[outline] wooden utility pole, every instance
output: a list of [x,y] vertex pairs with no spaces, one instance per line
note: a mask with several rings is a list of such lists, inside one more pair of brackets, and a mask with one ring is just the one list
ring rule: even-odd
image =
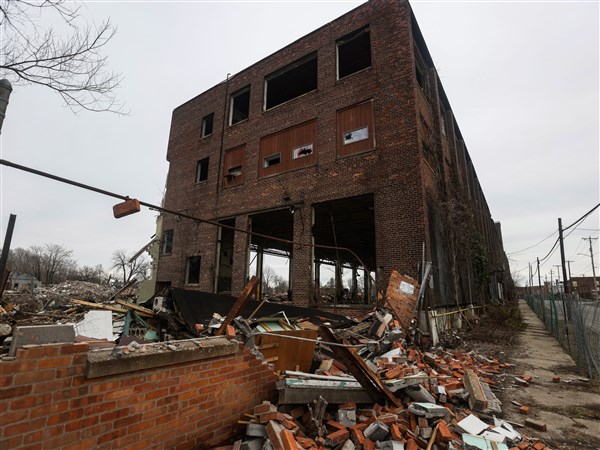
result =
[[[596,240],[598,238],[592,238],[591,236],[586,239],[589,240],[589,249],[590,253],[592,270],[593,278],[594,288],[596,295],[595,300],[600,300],[598,293],[598,285],[597,285],[595,269],[593,254],[592,240]],[[582,238],[585,239],[587,238]]]
[[563,232],[562,223],[562,219],[558,217],[559,237],[560,249],[561,259],[563,278],[564,292],[565,294],[569,292],[569,288],[567,278],[565,259],[564,245]]

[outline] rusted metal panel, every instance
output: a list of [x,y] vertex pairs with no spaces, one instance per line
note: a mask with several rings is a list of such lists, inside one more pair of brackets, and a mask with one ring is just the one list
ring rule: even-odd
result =
[[343,109],[337,112],[337,150],[338,157],[342,157],[361,152],[373,149],[375,146],[373,110],[373,102],[371,100]]
[[[259,177],[263,177],[273,175],[295,169],[307,167],[316,163],[316,120],[313,120],[261,138],[259,152],[258,171]],[[271,165],[265,163],[266,159],[273,157],[279,154],[279,162]]]

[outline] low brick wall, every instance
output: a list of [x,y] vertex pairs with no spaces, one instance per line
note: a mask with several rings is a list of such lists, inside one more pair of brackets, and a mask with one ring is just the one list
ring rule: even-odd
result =
[[88,343],[29,346],[18,350],[15,358],[4,358],[0,363],[0,448],[72,449],[91,448],[173,449],[208,448],[236,435],[241,430],[237,422],[244,412],[251,413],[255,405],[265,400],[274,400],[276,396],[275,383],[277,377],[267,364],[261,362],[245,348],[239,348],[237,343],[220,339],[178,341],[169,348],[163,344],[154,344],[129,354],[114,354],[111,349],[90,350]]

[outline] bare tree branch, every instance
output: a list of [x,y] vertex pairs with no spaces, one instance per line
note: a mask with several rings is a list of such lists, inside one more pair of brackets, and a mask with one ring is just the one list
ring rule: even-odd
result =
[[[0,25],[2,36],[2,43],[0,49],[0,76],[11,78],[14,83],[32,84],[44,86],[58,93],[69,108],[75,112],[85,110],[98,112],[108,111],[124,115],[123,104],[114,96],[121,80],[121,75],[108,70],[107,57],[102,53],[106,45],[115,35],[116,29],[109,20],[97,26],[83,23],[79,11],[79,7],[74,7],[74,3],[63,0],[48,0],[41,2],[21,0],[0,0]],[[65,37],[59,35],[52,26],[45,30],[39,22],[40,17],[53,14],[57,16],[73,32]]]

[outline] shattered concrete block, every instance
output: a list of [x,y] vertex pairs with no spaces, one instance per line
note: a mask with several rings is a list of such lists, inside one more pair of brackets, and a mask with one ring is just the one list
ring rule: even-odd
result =
[[357,420],[356,411],[355,409],[339,409],[337,413],[337,418],[338,422],[347,427],[351,426],[356,425]]
[[418,384],[419,385],[410,386],[405,389],[405,393],[413,400],[417,402],[430,403],[435,404],[435,399],[431,393],[422,385]]
[[388,426],[382,422],[377,420],[369,425],[364,432],[365,437],[373,441],[381,441],[385,440],[388,436],[390,431]]
[[246,435],[252,437],[265,437],[267,436],[266,427],[265,425],[259,424],[247,424],[246,431]]
[[428,419],[438,417],[444,417],[449,414],[449,410],[442,406],[432,403],[414,402],[409,406],[408,411],[417,416],[423,416]]

